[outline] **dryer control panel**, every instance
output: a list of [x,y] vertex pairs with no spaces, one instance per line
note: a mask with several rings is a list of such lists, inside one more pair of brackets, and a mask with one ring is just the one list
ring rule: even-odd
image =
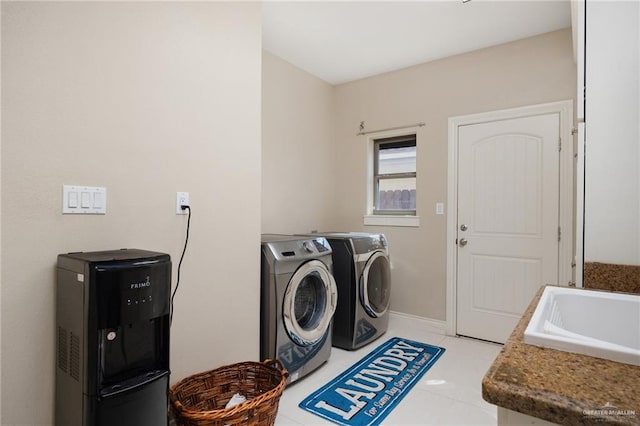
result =
[[363,254],[372,252],[376,250],[380,250],[387,251],[387,242],[385,236],[382,234],[370,234],[368,235],[362,235],[352,239],[356,253],[357,254]]

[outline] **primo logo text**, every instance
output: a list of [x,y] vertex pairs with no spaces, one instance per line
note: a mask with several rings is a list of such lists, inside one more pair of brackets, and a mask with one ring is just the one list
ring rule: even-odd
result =
[[130,285],[130,289],[137,289],[141,288],[150,287],[151,285],[149,276],[147,276],[146,279],[146,281],[137,283],[131,283]]

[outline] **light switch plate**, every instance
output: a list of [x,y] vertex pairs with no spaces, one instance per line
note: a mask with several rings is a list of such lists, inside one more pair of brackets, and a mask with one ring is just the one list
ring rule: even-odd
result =
[[107,200],[105,187],[95,187],[72,185],[63,185],[62,214],[106,214],[106,206]]
[[444,203],[440,202],[436,203],[436,215],[444,215]]

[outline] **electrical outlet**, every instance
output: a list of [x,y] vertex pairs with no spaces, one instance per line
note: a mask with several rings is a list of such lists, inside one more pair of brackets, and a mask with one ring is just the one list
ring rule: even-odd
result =
[[181,206],[185,205],[189,205],[189,193],[187,192],[177,192],[176,203],[176,214],[179,214],[184,215],[188,214],[188,210],[186,209],[182,209]]

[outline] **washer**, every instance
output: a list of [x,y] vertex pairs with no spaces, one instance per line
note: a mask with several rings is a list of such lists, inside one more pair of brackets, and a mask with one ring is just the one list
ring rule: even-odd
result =
[[357,349],[377,339],[387,331],[389,318],[388,311],[390,302],[391,284],[390,265],[387,241],[383,234],[360,233],[351,232],[347,233],[328,233],[312,234],[325,237],[331,246],[335,278],[338,289],[338,303],[333,323],[333,346],[349,350]]
[[293,382],[315,370],[329,359],[332,345],[331,331],[332,319],[337,305],[337,292],[336,283],[332,274],[332,250],[326,239],[319,236],[310,237],[263,234],[261,246],[261,320],[260,355],[261,359],[278,358],[289,372],[288,382]]

